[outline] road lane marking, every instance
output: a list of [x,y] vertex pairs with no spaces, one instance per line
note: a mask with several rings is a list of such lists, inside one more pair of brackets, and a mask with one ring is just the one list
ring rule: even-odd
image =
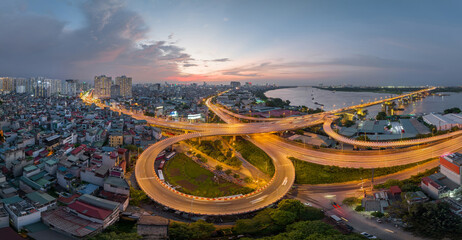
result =
[[262,194],[264,192],[260,192],[255,194],[252,196],[257,196]]
[[285,177],[282,183],[282,186],[285,186],[287,184],[288,180],[288,179],[289,178]]
[[267,196],[268,195],[265,195],[257,199],[251,201],[250,200],[251,204],[255,204],[264,200]]

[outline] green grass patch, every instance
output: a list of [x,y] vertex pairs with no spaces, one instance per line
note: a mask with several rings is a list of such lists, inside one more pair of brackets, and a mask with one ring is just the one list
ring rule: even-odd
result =
[[252,143],[246,140],[241,137],[237,137],[234,142],[234,146],[237,151],[240,152],[243,157],[250,163],[269,176],[273,176],[275,171],[273,162],[271,158],[262,150],[256,146]]
[[216,197],[240,194],[245,194],[254,190],[247,187],[242,187],[240,186],[220,178],[218,182],[214,181],[214,174],[193,161],[183,153],[179,153],[172,159],[167,162],[164,168],[164,176],[168,182],[174,186],[181,186],[181,189],[176,189],[179,191],[196,196],[209,197]]
[[[300,184],[317,184],[336,183],[352,181],[368,178],[372,176],[372,169],[354,168],[344,168],[335,166],[321,165],[303,161],[292,157],[290,157],[295,167],[296,176],[295,183]],[[417,164],[421,164],[432,160],[434,159],[428,159],[417,163],[415,163],[398,166],[391,167],[375,168],[374,173],[374,177],[382,176],[394,173],[413,167],[417,166]]]
[[428,176],[437,172],[438,172],[439,168],[440,167],[434,167],[436,168],[429,169],[423,172],[421,172],[415,175],[413,175],[409,178],[404,180],[400,180],[390,179],[385,182],[386,183],[374,185],[375,190],[376,189],[382,189],[389,188],[392,186],[399,186],[403,192],[416,191],[420,190],[419,185],[421,183],[421,179],[426,176]]
[[242,163],[237,157],[232,157],[232,153],[229,149],[225,148],[220,140],[211,141],[207,140],[203,140],[199,142],[198,140],[194,141],[195,140],[190,140],[186,142],[192,145],[205,154],[213,158],[218,161],[230,166],[235,167],[239,167],[243,164]]

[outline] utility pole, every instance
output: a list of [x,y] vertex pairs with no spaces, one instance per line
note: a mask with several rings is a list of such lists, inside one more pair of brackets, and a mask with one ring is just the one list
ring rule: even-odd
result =
[[372,168],[372,172],[371,185],[371,193],[373,189],[374,177],[374,170],[376,169]]

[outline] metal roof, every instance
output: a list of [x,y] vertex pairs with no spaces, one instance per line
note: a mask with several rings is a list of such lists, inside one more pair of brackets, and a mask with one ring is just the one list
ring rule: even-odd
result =
[[26,197],[27,198],[34,202],[37,202],[42,205],[49,203],[56,200],[57,199],[53,197],[46,193],[33,192],[25,195]]
[[128,189],[130,188],[126,180],[121,178],[115,177],[108,177],[104,182],[105,184],[109,184],[115,186],[123,188]]
[[85,194],[77,198],[81,201],[94,206],[106,209],[113,211],[115,209],[119,207],[119,204],[115,202],[107,200],[93,196],[91,195]]

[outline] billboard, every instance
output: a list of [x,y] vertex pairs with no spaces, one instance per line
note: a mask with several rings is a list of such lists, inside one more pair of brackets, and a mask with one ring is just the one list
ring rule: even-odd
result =
[[189,114],[188,116],[188,120],[200,119],[201,118],[201,114]]

